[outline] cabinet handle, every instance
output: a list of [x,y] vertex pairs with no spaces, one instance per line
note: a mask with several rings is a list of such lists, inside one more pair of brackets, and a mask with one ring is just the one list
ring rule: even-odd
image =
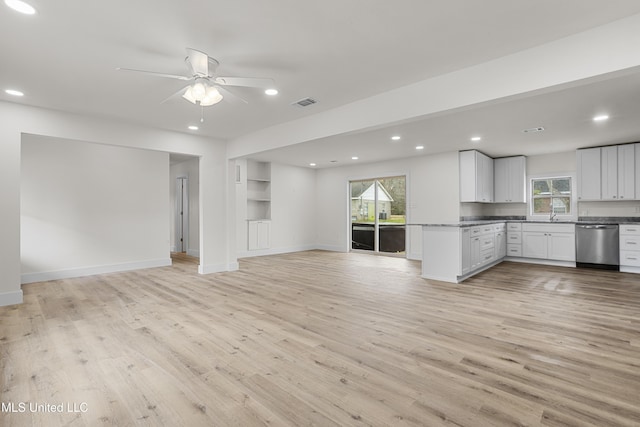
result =
[[617,196],[613,196],[614,200],[616,197]]
[[627,241],[626,243],[630,245],[636,245],[637,243],[633,241]]
[[620,199],[623,199],[624,197],[625,196],[620,196]]
[[631,260],[637,260],[637,258],[635,257],[627,256],[626,259]]

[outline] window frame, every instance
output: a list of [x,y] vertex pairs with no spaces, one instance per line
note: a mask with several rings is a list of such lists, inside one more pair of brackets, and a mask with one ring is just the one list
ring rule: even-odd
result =
[[527,219],[532,220],[550,220],[550,214],[546,213],[542,214],[534,213],[534,205],[533,182],[539,180],[570,179],[570,185],[571,191],[568,196],[556,196],[550,195],[550,199],[564,197],[570,197],[570,213],[566,214],[556,214],[555,220],[569,221],[576,220],[578,207],[577,206],[576,178],[574,173],[560,172],[531,175],[527,177]]

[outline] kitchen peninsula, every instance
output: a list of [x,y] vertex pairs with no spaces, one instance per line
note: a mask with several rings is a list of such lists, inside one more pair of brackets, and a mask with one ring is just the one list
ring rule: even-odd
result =
[[575,267],[575,222],[559,222],[487,220],[485,221],[468,221],[444,224],[423,224],[423,245],[422,278],[458,283],[507,259],[514,261]]

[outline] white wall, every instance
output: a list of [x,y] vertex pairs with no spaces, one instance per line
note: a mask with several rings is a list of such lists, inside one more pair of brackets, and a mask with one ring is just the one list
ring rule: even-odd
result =
[[[527,180],[535,176],[550,175],[548,176],[568,174],[576,179],[577,159],[575,150],[565,152],[533,156],[527,156]],[[627,217],[640,216],[640,201],[592,201],[588,202],[577,202],[577,212],[579,216],[604,217]],[[463,203],[461,207],[463,215],[513,216],[512,215],[526,216],[528,212],[528,205],[524,204],[473,204]]]
[[169,208],[170,216],[170,224],[171,250],[174,251],[176,247],[176,182],[178,177],[187,177],[188,205],[188,213],[189,231],[187,239],[187,254],[193,256],[199,257],[199,233],[199,159],[195,158],[186,161],[171,165],[170,168],[170,181],[169,185],[170,195],[170,204]]
[[237,163],[241,168],[241,182],[236,185],[236,243],[239,257],[243,257],[292,252],[316,248],[316,198],[315,194],[316,182],[316,171],[312,169],[272,163],[271,168],[271,241],[269,250],[247,251],[246,195],[246,160],[239,159]]
[[[349,180],[390,176],[407,175],[407,223],[412,224],[457,222],[460,215],[458,167],[458,152],[438,154],[364,165],[359,165],[317,170],[317,197],[316,201],[317,233],[318,248],[345,252],[349,250]],[[410,226],[407,238],[407,258],[414,259],[421,259],[421,230],[419,226]]]
[[[132,125],[127,123],[49,110],[12,103],[0,102],[0,116],[3,124],[0,128],[0,242],[0,306],[22,302],[20,247],[20,151],[22,134],[30,134],[134,148],[138,148],[200,156],[200,274],[237,269],[236,251],[228,251],[228,225],[232,220],[230,211],[220,207],[220,200],[227,200],[229,190],[227,185],[228,175],[225,142],[214,139]],[[169,228],[168,217],[165,226]]]
[[21,247],[22,283],[26,283],[136,268],[170,265],[169,248],[168,212],[166,208],[169,201],[169,153],[118,147],[28,135],[22,138],[21,155]]

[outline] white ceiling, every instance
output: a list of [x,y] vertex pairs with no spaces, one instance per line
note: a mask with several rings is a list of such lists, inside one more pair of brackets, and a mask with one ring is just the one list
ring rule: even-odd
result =
[[[203,50],[220,61],[219,75],[273,77],[281,94],[269,98],[256,89],[237,89],[237,93],[249,101],[248,105],[225,102],[204,109],[205,120],[197,134],[230,140],[258,130],[320,112],[402,86],[530,48],[640,12],[638,0],[549,0],[525,1],[503,0],[329,0],[310,2],[297,0],[175,1],[150,0],[95,2],[68,0],[63,2],[29,1],[39,12],[34,16],[22,16],[0,4],[1,41],[0,100],[128,121],[148,126],[182,132],[201,118],[199,108],[177,97],[161,105],[161,101],[181,87],[180,81],[115,71],[119,67],[142,69],[184,75],[185,47]],[[313,160],[320,165],[353,152],[365,162],[415,154],[415,145],[424,144],[426,153],[467,147],[469,132],[482,132],[488,155],[529,154],[582,145],[623,142],[640,136],[632,117],[638,117],[639,77],[632,75],[558,92],[485,106],[366,133],[337,136],[261,154],[265,159],[303,165]],[[622,126],[595,127],[588,120],[600,104],[611,107],[612,121]],[[320,102],[306,110],[289,104],[309,95]],[[521,128],[543,125],[548,131],[533,135],[522,135]],[[20,89],[26,95],[18,100],[3,93],[6,88]],[[393,146],[387,138],[396,131],[404,138]]]

